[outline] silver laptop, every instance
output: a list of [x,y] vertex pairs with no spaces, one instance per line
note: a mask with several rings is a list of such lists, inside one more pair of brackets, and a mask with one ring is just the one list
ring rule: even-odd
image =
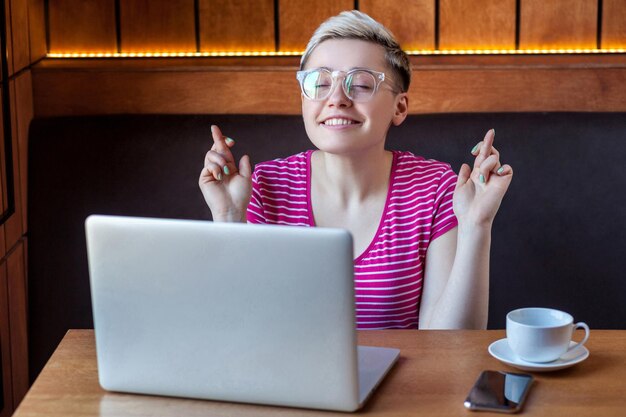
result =
[[356,346],[352,244],[350,232],[337,229],[216,223],[201,221],[140,218],[96,215],[85,220],[100,385],[105,389],[113,391],[345,411],[359,409],[399,357],[399,349]]

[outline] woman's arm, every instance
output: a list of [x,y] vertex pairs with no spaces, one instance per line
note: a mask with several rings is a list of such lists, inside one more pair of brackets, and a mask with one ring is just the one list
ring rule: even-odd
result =
[[455,228],[433,241],[428,248],[420,313],[419,329],[457,329],[461,328],[480,329],[486,328],[488,311],[490,230],[461,230],[461,228]]
[[454,195],[454,210],[460,226],[433,240],[427,252],[422,299],[420,309],[420,328],[486,328],[488,311],[489,287],[489,259],[492,223],[512,178],[512,168],[507,165],[501,166],[498,151],[492,146],[495,132],[490,130],[483,141],[476,146],[472,152],[476,157],[473,171],[465,163],[460,171]]

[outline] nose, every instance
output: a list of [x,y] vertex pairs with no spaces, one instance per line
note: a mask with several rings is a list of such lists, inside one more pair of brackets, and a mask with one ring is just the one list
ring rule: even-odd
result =
[[347,107],[351,106],[352,102],[346,95],[343,88],[343,79],[339,78],[335,80],[335,84],[327,100],[327,104],[330,106],[343,107]]

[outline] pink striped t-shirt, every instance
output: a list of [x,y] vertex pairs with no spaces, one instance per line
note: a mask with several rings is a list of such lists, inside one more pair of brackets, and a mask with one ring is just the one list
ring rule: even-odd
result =
[[[452,206],[452,198],[457,178],[449,165],[433,160],[426,160],[409,152],[393,151],[393,158],[388,195],[378,229],[368,248],[354,260],[357,329],[417,328],[426,254],[430,242],[456,226],[457,222]],[[251,201],[247,213],[248,223],[278,224],[311,227],[315,226],[311,202],[311,150],[285,158],[257,164],[252,177],[253,188]]]

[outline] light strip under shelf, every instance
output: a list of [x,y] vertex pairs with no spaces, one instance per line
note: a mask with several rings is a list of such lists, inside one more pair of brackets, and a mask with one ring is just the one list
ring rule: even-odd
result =
[[[302,55],[302,51],[287,51],[283,52],[265,51],[243,51],[239,52],[125,52],[121,53],[101,52],[85,52],[47,53],[47,58],[161,58],[192,57],[269,57],[298,56]],[[626,53],[626,48],[589,49],[583,48],[569,48],[565,49],[466,49],[440,50],[406,50],[407,54],[414,56],[487,55],[547,55],[554,54],[558,55],[571,54],[621,54]]]

